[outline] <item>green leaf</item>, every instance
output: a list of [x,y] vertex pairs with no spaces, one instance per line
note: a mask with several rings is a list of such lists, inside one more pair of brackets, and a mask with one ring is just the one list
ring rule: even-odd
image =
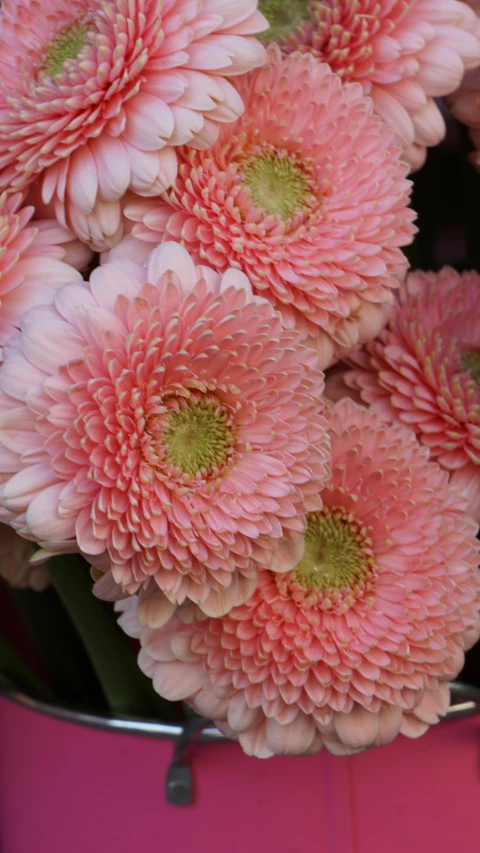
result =
[[99,680],[111,711],[121,715],[144,717],[165,720],[175,719],[175,706],[155,695],[151,682],[138,667],[135,654],[117,623],[112,605],[97,599],[91,591],[92,583],[86,562],[79,555],[66,555],[49,560],[48,565],[53,584],[81,639]]
[[106,710],[107,706],[99,681],[81,641],[71,621],[54,588],[50,587],[40,593],[29,589],[11,589],[24,622],[31,635],[56,696],[62,702],[91,709]]

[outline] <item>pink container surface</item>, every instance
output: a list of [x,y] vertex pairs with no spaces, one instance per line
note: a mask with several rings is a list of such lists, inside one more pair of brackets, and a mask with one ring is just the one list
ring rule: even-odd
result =
[[195,800],[193,806],[176,807],[165,803],[165,775],[173,753],[172,741],[101,731],[59,721],[18,706],[1,697],[0,706],[0,853],[147,853],[151,851],[195,853],[305,853],[446,853],[479,849],[478,811],[480,802],[480,718],[474,717],[442,723],[416,742],[401,737],[391,746],[349,758],[335,758],[324,752],[312,758],[276,758],[265,761],[248,758],[232,743],[196,743],[190,753],[195,785]]

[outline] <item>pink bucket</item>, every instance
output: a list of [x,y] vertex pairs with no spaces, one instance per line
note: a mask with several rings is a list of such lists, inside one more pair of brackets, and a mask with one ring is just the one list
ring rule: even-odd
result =
[[324,752],[312,758],[278,758],[262,761],[245,757],[236,744],[195,742],[189,753],[194,782],[194,803],[189,806],[174,806],[165,801],[165,777],[175,749],[172,740],[101,731],[52,718],[0,698],[0,850],[4,853],[140,853],[175,850],[184,853],[194,849],[199,853],[358,853],[445,853],[478,847],[477,811],[480,800],[480,719],[476,716],[444,722],[415,742],[401,737],[388,747],[350,758],[335,758]]

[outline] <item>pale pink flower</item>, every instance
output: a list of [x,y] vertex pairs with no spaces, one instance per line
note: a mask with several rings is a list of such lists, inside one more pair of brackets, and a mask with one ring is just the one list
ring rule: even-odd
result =
[[33,565],[29,562],[34,553],[34,548],[32,543],[22,538],[12,528],[0,523],[0,577],[13,587],[18,588],[31,588],[38,592],[44,589],[49,585],[48,569],[43,565]]
[[468,154],[468,159],[478,172],[480,169],[480,69],[467,74],[462,84],[452,97],[446,99],[449,107],[456,119],[470,129],[469,135],[475,149]]
[[428,447],[433,458],[450,473],[452,484],[464,491],[469,501],[469,511],[480,522],[480,275],[473,271],[461,274],[446,266],[438,273],[412,272],[402,287],[387,327],[381,335],[363,351],[352,358],[358,369],[344,375],[345,382],[352,388],[386,420],[402,422],[416,433],[420,442]]
[[100,570],[110,569],[121,594],[143,591],[143,619],[156,624],[187,599],[214,615],[247,598],[254,589],[257,565],[267,564],[275,543],[289,531],[302,529],[306,512],[321,505],[318,485],[328,476],[329,443],[322,411],[323,374],[316,368],[317,353],[299,343],[299,333],[282,329],[281,318],[266,300],[253,296],[246,276],[233,269],[221,276],[206,267],[195,267],[185,249],[170,242],[153,251],[146,268],[127,262],[106,264],[93,272],[89,283],[67,285],[56,292],[53,305],[34,308],[22,316],[21,331],[6,346],[0,373],[0,469],[4,483],[0,496],[6,519],[21,533],[51,551],[81,550]]
[[9,197],[4,192],[0,197],[0,346],[18,329],[22,311],[33,304],[52,301],[54,290],[65,283],[81,279],[80,274],[70,265],[85,264],[91,253],[80,246],[71,233],[57,224],[55,220],[31,221],[34,211],[32,206],[22,206],[22,195],[19,193]]
[[212,718],[223,732],[238,739],[246,752],[264,758],[276,753],[314,753],[324,745],[336,754],[346,753],[390,742],[399,732],[415,737],[444,714],[448,705],[448,679],[457,675],[463,665],[464,651],[478,636],[480,591],[479,552],[475,523],[464,512],[465,500],[448,487],[448,477],[404,426],[383,424],[379,418],[347,399],[333,407],[330,417],[332,440],[332,478],[322,492],[323,510],[309,514],[305,535],[295,534],[280,545],[273,558],[283,573],[260,570],[258,586],[249,600],[223,617],[184,624],[176,615],[158,631],[135,626],[134,602],[120,604],[122,625],[142,641],[139,663],[161,695],[170,700],[187,700],[200,713]]
[[[453,115],[470,129],[470,136],[475,148],[469,155],[469,159],[476,169],[480,172],[480,69],[476,68],[465,75],[459,87],[449,97],[445,99]],[[480,13],[480,0],[468,0],[468,4],[479,17]],[[480,20],[477,25],[480,26]]]
[[310,52],[318,59],[326,62],[345,81],[358,81],[374,102],[376,111],[391,125],[412,169],[417,169],[424,163],[426,148],[438,144],[445,135],[445,124],[433,98],[447,95],[458,87],[466,70],[476,68],[480,63],[480,27],[474,13],[465,3],[454,0],[337,0],[292,0],[291,4],[278,0],[261,0],[260,7],[271,24],[271,28],[265,35],[266,39],[278,40],[284,53],[295,51]]
[[124,244],[116,248],[114,257],[138,255],[140,242],[144,242],[144,254],[159,241],[172,238],[183,243],[197,260],[207,262],[220,271],[234,265],[247,274],[255,289],[281,310],[287,328],[295,327],[315,339],[325,367],[338,354],[374,337],[384,324],[392,292],[407,269],[407,261],[399,247],[412,242],[414,213],[408,207],[411,186],[390,129],[374,115],[371,101],[363,96],[359,85],[342,85],[338,77],[312,57],[295,55],[282,60],[278,48],[270,46],[268,65],[237,81],[246,110],[238,122],[222,128],[217,144],[208,152],[179,149],[179,176],[163,199],[142,200],[126,206],[125,215],[136,223]]
[[54,201],[59,220],[95,249],[114,244],[120,235],[120,198],[129,187],[140,195],[155,195],[168,187],[176,175],[176,158],[171,146],[185,144],[203,148],[215,142],[219,124],[240,116],[243,106],[235,87],[227,80],[264,62],[264,48],[251,36],[266,27],[265,19],[256,9],[256,0],[112,0],[3,0],[0,12],[0,189],[22,189],[40,175],[44,202]]
[[87,271],[94,258],[94,253],[86,243],[80,240],[67,228],[59,224],[56,215],[55,206],[51,201],[48,205],[42,202],[40,184],[34,185],[26,195],[24,205],[34,208],[32,223],[41,233],[37,239],[39,243],[59,245],[63,251],[62,261],[81,271]]

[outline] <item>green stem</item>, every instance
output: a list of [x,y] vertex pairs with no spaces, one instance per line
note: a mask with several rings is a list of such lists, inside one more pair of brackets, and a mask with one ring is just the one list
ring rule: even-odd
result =
[[0,680],[9,686],[26,692],[32,696],[48,702],[52,701],[54,697],[50,690],[34,671],[14,648],[10,644],[3,635],[0,634]]
[[111,711],[122,715],[146,717],[151,716],[166,718],[172,717],[172,705],[156,697],[150,682],[138,668],[135,655],[117,623],[112,606],[97,599],[91,592],[92,584],[87,565],[77,554],[53,558],[48,565],[52,581],[81,639],[97,675]]
[[51,587],[41,592],[37,592],[30,589],[11,589],[24,622],[38,651],[45,670],[59,700],[77,706],[95,707],[105,711],[106,706],[102,690],[89,658],[73,625],[55,590]]

